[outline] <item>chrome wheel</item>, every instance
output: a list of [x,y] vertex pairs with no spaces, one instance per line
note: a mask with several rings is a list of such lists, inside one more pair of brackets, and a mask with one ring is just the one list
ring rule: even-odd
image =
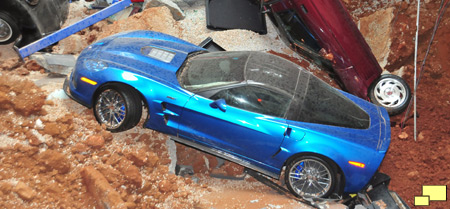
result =
[[390,78],[386,78],[381,80],[376,84],[376,85],[374,89],[375,100],[376,99],[378,103],[385,107],[390,107],[394,108],[399,106],[403,104],[407,98],[406,93],[407,95],[407,91],[404,85],[396,79]]
[[95,109],[95,113],[101,124],[105,124],[108,129],[115,129],[119,127],[123,122],[127,114],[126,105],[123,96],[116,91],[111,89],[108,89],[100,94],[97,100]]
[[0,42],[5,42],[12,38],[13,32],[13,31],[11,27],[5,20],[1,19],[0,20]]
[[96,92],[93,107],[95,116],[98,122],[105,125],[107,130],[114,132],[124,131],[134,127],[139,123],[142,115],[142,101],[139,92],[131,86],[120,84],[107,84],[103,86]]
[[287,173],[288,177],[288,188],[294,191],[298,195],[302,196],[323,197],[329,195],[334,184],[334,178],[330,168],[321,160],[310,158],[305,158],[307,159],[302,159],[291,165]]

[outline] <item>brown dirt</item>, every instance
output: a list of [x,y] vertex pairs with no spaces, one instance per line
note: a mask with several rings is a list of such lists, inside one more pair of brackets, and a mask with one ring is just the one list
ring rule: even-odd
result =
[[[49,93],[28,80],[38,76],[46,75],[41,67],[29,60],[22,66],[15,60],[9,60],[0,65],[0,208],[103,208],[107,205],[119,208],[212,208],[297,208],[301,206],[249,178],[239,181],[211,179],[208,174],[220,174],[230,176],[241,176],[243,167],[227,162],[221,169],[216,169],[217,158],[177,144],[178,164],[192,164],[196,174],[185,178],[168,173],[170,160],[166,142],[166,136],[150,130],[135,128],[123,133],[111,134],[98,125],[91,111],[70,100],[45,100]],[[417,91],[418,124],[418,141],[413,140],[413,120],[409,118],[404,129],[399,127],[403,114],[392,118],[392,140],[390,149],[381,167],[381,171],[392,177],[390,188],[398,193],[414,209],[414,196],[422,195],[422,185],[450,185],[450,110],[450,100],[445,96],[450,94],[450,61],[448,57],[450,49],[450,17],[447,11],[439,28],[421,82]],[[412,87],[413,71],[413,41],[415,30],[415,5],[397,1],[344,0],[355,20],[368,16],[378,10],[394,7],[391,38],[392,42],[386,70],[393,71],[405,66],[404,78]],[[140,14],[140,18],[133,17],[110,25],[99,23],[77,34],[82,42],[69,41],[82,45],[68,47],[64,53],[77,53],[88,44],[98,39],[126,29],[151,29],[179,36],[183,34],[167,16],[163,9]],[[419,62],[423,59],[440,1],[430,0],[423,5],[419,45]],[[335,86],[334,81],[324,72],[311,69],[313,73]],[[431,202],[430,208],[448,208],[448,202]],[[140,19],[161,22],[160,26],[141,25]],[[285,55],[273,52],[278,55],[294,60]]]
[[[447,10],[443,17],[439,27],[424,69],[424,73],[417,90],[417,141],[414,141],[414,125],[411,113],[404,129],[401,129],[399,125],[404,117],[404,113],[391,119],[392,129],[391,140],[391,146],[381,167],[381,171],[390,175],[392,179],[390,188],[398,193],[412,208],[416,208],[414,204],[414,196],[422,196],[422,185],[450,185],[450,128],[450,100],[446,97],[450,92],[450,72],[448,55],[450,47],[450,27],[448,27],[450,20],[449,10]],[[417,5],[404,2],[394,4],[394,20],[392,24],[393,33],[391,34],[392,42],[386,68],[391,72],[403,66],[406,67],[403,77],[413,89],[414,63],[414,43]],[[418,67],[420,67],[428,45],[441,0],[422,1],[420,27],[419,34]],[[364,4],[370,4],[376,1],[361,1],[351,0],[349,6],[352,12]],[[450,202],[430,202],[430,208],[448,208]],[[366,11],[360,17],[369,15],[371,11]],[[450,194],[447,190],[447,200],[449,200]],[[379,5],[376,9],[381,9],[384,5]]]

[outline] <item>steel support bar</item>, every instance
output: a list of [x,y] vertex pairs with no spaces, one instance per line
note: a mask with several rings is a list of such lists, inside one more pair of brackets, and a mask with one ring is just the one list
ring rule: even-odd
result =
[[32,43],[29,44],[19,49],[18,52],[22,59],[36,52],[69,36],[100,21],[128,7],[132,4],[130,0],[122,0],[111,5],[98,12],[87,17],[67,27],[61,29]]

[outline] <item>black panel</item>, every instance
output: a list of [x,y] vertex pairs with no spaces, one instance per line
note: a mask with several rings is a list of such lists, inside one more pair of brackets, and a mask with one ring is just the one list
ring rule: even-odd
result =
[[266,34],[267,32],[265,17],[263,13],[261,13],[261,6],[258,0],[206,0],[206,12],[207,28],[216,30],[233,29],[245,29],[253,31],[262,34]]

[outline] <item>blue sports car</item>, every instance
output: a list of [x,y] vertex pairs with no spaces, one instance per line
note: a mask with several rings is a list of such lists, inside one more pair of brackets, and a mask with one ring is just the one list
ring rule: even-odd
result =
[[375,174],[385,155],[390,143],[390,133],[389,118],[386,110],[347,93],[333,88],[313,75],[305,69],[280,57],[268,53],[249,51],[209,52],[198,46],[165,34],[149,31],[134,31],[115,35],[94,43],[81,53],[74,70],[64,83],[64,89],[71,98],[93,110],[97,120],[113,132],[125,131],[137,125],[143,113],[143,108],[147,108],[148,112],[144,126],[170,135],[172,139],[237,163],[276,179],[283,173],[288,190],[298,196],[326,197],[332,194],[355,193],[364,188]]

